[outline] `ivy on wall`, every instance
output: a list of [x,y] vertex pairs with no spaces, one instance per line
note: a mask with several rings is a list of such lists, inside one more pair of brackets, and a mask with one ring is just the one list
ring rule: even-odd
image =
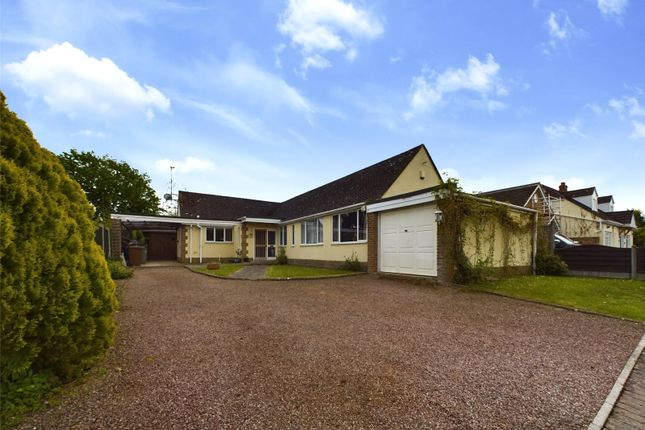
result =
[[[501,262],[502,270],[507,269],[514,260],[513,250],[517,237],[532,231],[534,224],[534,216],[520,216],[510,210],[508,206],[498,203],[493,200],[486,200],[464,193],[456,179],[448,179],[437,191],[437,204],[443,215],[443,222],[442,227],[448,249],[448,256],[455,264],[454,282],[465,284],[480,281],[489,273],[493,267],[495,255],[495,243],[501,243]],[[474,265],[466,253],[466,246],[474,244]]]

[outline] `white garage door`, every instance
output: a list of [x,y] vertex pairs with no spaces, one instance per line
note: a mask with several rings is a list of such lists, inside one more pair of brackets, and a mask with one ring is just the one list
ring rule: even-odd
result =
[[435,220],[436,204],[426,204],[407,208],[383,212],[380,216],[380,235],[379,270],[383,272],[431,276],[437,276],[437,226]]

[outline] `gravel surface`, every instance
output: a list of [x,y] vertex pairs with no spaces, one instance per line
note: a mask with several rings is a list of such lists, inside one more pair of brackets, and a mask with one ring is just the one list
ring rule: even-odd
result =
[[26,418],[21,427],[26,429],[217,428],[438,428],[442,429],[495,428],[587,428],[643,332],[643,325],[447,287],[424,287],[368,276],[309,281],[269,282],[221,280],[197,274],[183,268],[138,269],[124,290],[115,345],[102,365],[108,371],[74,387],[59,405]]

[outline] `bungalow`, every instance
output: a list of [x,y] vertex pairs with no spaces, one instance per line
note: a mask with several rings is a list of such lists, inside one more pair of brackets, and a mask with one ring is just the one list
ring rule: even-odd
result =
[[[450,278],[454,264],[450,259],[441,226],[441,214],[436,201],[436,192],[444,182],[425,146],[420,145],[407,151],[280,203],[226,196],[180,191],[178,197],[179,217],[144,217],[118,214],[113,216],[114,223],[127,229],[138,228],[145,232],[147,224],[157,226],[149,244],[149,255],[171,255],[181,262],[198,263],[229,259],[235,257],[256,261],[273,261],[282,249],[291,263],[321,266],[338,266],[350,259],[357,259],[368,271]],[[530,232],[518,243],[514,261],[497,257],[493,266],[510,265],[530,271],[532,259],[532,236]],[[534,209],[507,205],[517,215],[533,217]],[[162,244],[160,223],[164,223],[169,230]],[[469,256],[474,264],[480,259],[472,248]]]
[[553,226],[553,230],[584,244],[597,244],[615,247],[628,248],[632,246],[633,240],[633,231],[636,227],[633,210],[621,211],[614,211],[614,200],[612,196],[605,196],[599,197],[596,188],[592,187],[574,190],[569,190],[565,182],[562,182],[557,190],[540,183],[535,183],[480,193],[480,196],[535,209],[541,212],[546,225]]

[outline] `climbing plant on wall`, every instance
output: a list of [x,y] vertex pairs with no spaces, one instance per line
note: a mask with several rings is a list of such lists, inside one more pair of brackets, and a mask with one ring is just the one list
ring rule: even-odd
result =
[[[519,216],[511,211],[508,206],[500,204],[492,200],[478,198],[463,192],[457,180],[449,178],[437,191],[437,204],[443,215],[443,222],[442,227],[449,259],[454,262],[454,281],[464,284],[479,281],[492,268],[495,256],[495,245],[496,241],[501,244],[501,267],[506,268],[514,260],[513,251],[515,240],[520,234],[525,234],[533,229],[534,216]],[[474,249],[473,255],[475,262],[466,254],[467,244]]]

